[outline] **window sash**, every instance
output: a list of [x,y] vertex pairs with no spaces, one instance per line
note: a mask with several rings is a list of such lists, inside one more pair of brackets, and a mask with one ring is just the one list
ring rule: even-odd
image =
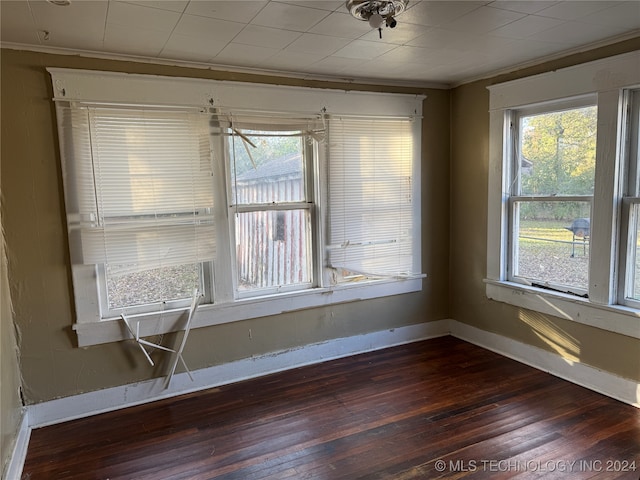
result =
[[[571,258],[577,251],[586,249],[586,240],[583,236],[581,241],[574,238],[569,240],[567,231],[567,239],[559,239],[539,237],[530,238],[520,235],[520,219],[519,210],[522,205],[529,204],[572,203],[583,203],[588,205],[589,215],[580,215],[580,217],[591,217],[593,196],[558,196],[554,197],[512,196],[509,200],[509,243],[507,280],[527,285],[542,286],[564,292],[584,296],[588,295],[588,281],[582,289],[579,285],[562,282],[557,278],[553,280],[553,274],[544,278],[530,275],[523,275],[520,269],[521,254],[520,249],[520,238],[549,243],[557,246],[567,246],[566,253],[562,247],[558,255],[566,255]],[[589,252],[592,250],[589,242]],[[569,225],[563,226],[568,230]],[[587,278],[589,273],[587,269]]]
[[237,242],[234,252],[236,257],[236,274],[238,279],[236,289],[238,298],[243,298],[308,289],[313,286],[314,272],[312,265],[312,236],[310,209],[289,209],[285,210],[257,210],[234,214],[235,222],[236,238],[243,240]]
[[[520,135],[521,123],[524,118],[547,114],[561,113],[570,110],[574,110],[598,105],[594,95],[584,95],[570,98],[523,107],[516,110],[507,110],[505,113],[505,130],[508,134],[509,139],[508,148],[504,153],[505,157],[508,161],[509,167],[507,171],[509,180],[507,192],[511,195],[535,197],[546,195],[536,194],[526,194],[522,193],[521,175],[522,173],[520,145],[521,140]],[[555,194],[562,195],[562,192],[555,192]]]
[[[261,165],[257,165],[254,156],[259,153],[259,147],[252,142],[251,138],[255,139],[254,131],[241,133],[237,128],[231,127],[228,154],[229,186],[229,203],[235,208],[242,208],[247,206],[272,205],[289,205],[313,200],[309,193],[309,174],[313,157],[312,149],[305,148],[305,143],[312,140],[301,131],[286,131],[296,137],[302,137],[297,152],[289,152],[286,157],[273,159]],[[238,174],[239,150],[246,152],[254,168]],[[261,131],[266,133],[266,137],[280,137],[289,135],[269,134],[273,131],[269,125],[262,125]]]
[[622,251],[620,255],[621,267],[621,288],[620,303],[635,308],[640,308],[640,295],[635,295],[633,291],[640,290],[640,265],[637,264],[640,260],[640,249],[637,242],[640,241],[640,197],[625,198],[623,204],[623,214],[624,224],[622,229],[623,245]]
[[[130,291],[125,291],[121,284],[118,293],[109,295],[110,282],[120,280],[121,276],[111,277],[104,264],[98,264],[94,266],[98,280],[97,287],[99,294],[101,318],[119,318],[122,313],[130,315],[143,315],[149,313],[158,313],[162,315],[176,310],[181,311],[190,306],[190,300],[186,295],[193,295],[193,288],[197,288],[202,298],[202,303],[211,303],[213,299],[210,287],[212,283],[211,268],[211,262],[196,264],[183,264],[176,267],[196,267],[197,280],[191,285],[180,285],[184,297],[167,294],[165,286],[161,287],[159,292],[135,292],[137,303],[127,303],[123,306],[114,306],[110,305],[112,299],[124,295],[128,295]],[[156,270],[147,271],[119,272],[121,274],[156,275]],[[166,280],[166,272],[161,272],[162,278]],[[169,270],[173,267],[166,267],[159,270]]]

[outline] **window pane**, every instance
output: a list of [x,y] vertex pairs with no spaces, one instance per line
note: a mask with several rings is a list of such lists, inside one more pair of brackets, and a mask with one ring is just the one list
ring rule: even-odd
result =
[[116,268],[106,267],[108,305],[110,309],[130,307],[192,298],[194,288],[201,289],[201,269],[200,264],[188,264],[178,266],[164,267],[143,271],[130,271],[130,273],[114,273],[114,271],[120,272],[127,271],[121,265]]
[[309,283],[312,275],[310,240],[310,218],[308,210],[288,210],[284,211],[258,211],[238,214],[236,222],[236,240],[238,287],[240,291],[264,288],[269,288]]
[[306,197],[304,187],[304,174],[302,148],[302,138],[298,132],[280,132],[276,135],[268,132],[243,131],[244,139],[237,135],[230,136],[230,141],[232,180],[232,200],[234,204],[278,203],[304,201]]
[[518,171],[520,175],[520,195],[593,195],[595,167],[596,144],[597,108],[593,106],[521,117],[520,125],[519,160]]
[[539,283],[545,285],[570,287],[566,290],[588,290],[588,272],[590,248],[590,202],[516,202],[515,209],[516,228],[514,238],[514,276],[528,279],[533,283]]
[[632,207],[631,217],[629,231],[630,229],[627,267],[629,270],[627,277],[628,281],[626,297],[640,302],[640,263],[640,246],[638,242],[640,241],[640,223],[639,219],[640,211],[640,204],[634,204]]

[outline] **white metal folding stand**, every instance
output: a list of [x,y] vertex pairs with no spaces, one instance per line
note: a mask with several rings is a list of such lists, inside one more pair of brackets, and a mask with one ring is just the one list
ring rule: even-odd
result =
[[191,324],[201,298],[196,288],[193,294],[192,300],[185,325],[183,329],[184,333],[179,348],[175,352],[171,367],[167,376],[166,388],[169,387],[172,377],[175,372],[179,360],[184,367],[191,380],[194,381],[193,377],[182,355],[191,328]]
[[132,318],[123,313],[121,317],[127,328],[131,336],[137,343],[150,365],[154,366],[155,364],[144,346],[147,346],[174,354],[165,387],[168,388],[172,377],[175,372],[179,360],[182,363],[190,379],[193,381],[193,377],[182,355],[190,331],[193,318],[200,301],[200,296],[197,289],[194,291],[190,307],[188,310],[188,316],[183,329],[184,333],[179,347],[177,350],[160,345],[146,340],[140,337],[139,330],[139,321],[136,322],[135,331],[132,325]]
[[136,321],[136,327],[135,332],[131,324],[132,319],[123,313],[121,316],[131,335],[136,342],[152,367],[155,365],[148,352],[144,347],[145,345],[154,348],[169,352],[175,352],[175,350],[169,348],[164,346],[147,341],[140,337],[139,332],[139,321]]

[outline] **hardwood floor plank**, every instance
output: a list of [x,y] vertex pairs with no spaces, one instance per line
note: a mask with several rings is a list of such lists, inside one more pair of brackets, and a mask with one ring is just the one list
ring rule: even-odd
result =
[[[198,480],[333,479],[432,479],[539,478],[544,467],[544,478],[568,478],[566,468],[572,462],[581,468],[571,472],[571,478],[639,480],[640,476],[640,410],[451,337],[444,337],[313,365],[209,390],[34,430],[31,437],[22,479]],[[625,472],[621,465],[607,462],[628,462]]]

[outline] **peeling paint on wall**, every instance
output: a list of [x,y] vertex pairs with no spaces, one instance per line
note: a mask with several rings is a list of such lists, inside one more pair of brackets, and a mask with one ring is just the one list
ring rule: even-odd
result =
[[9,283],[5,243],[5,237],[0,214],[0,260],[1,264],[0,279],[0,411],[1,442],[0,447],[0,472],[4,472],[13,450],[22,418],[23,412],[23,400],[21,372],[19,366],[19,350],[16,338],[20,338],[19,330],[14,323],[14,313],[9,292]]

